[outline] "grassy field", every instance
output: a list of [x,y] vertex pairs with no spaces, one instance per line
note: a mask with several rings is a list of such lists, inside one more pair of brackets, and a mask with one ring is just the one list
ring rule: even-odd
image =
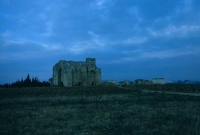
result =
[[167,84],[163,85],[156,84],[152,85],[134,85],[126,86],[132,89],[138,90],[142,90],[146,89],[156,91],[160,91],[173,92],[177,92],[192,93],[200,93],[200,84]]
[[0,135],[18,134],[31,135],[33,134],[38,135],[60,134],[73,135],[200,135],[200,97],[173,95],[161,93],[151,93],[128,89],[113,87],[87,87],[83,88],[79,87],[72,88],[56,87],[46,87],[42,88],[0,88]]

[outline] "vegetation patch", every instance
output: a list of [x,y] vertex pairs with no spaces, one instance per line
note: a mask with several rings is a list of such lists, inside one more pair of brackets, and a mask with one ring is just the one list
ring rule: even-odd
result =
[[148,93],[136,90],[133,90],[116,87],[83,87],[85,88],[77,87],[70,88],[60,87],[37,87],[35,88],[4,88],[0,89],[0,98],[1,96],[0,105],[0,117],[1,121],[0,126],[0,134],[26,134],[24,135],[33,134],[80,134],[87,135],[85,134],[100,135],[108,134],[115,135],[142,134],[159,135],[178,135],[176,134],[185,135],[196,135],[200,134],[200,118],[199,114],[200,110],[200,97],[187,96],[183,95],[174,95],[162,93]]

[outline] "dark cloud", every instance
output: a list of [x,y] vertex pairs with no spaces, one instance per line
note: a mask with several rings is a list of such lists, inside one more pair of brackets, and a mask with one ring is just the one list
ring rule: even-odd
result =
[[[0,0],[0,20],[1,24],[0,29],[0,74],[6,78],[5,80],[0,80],[0,83],[13,81],[12,76],[15,79],[25,75],[29,72],[47,80],[51,75],[51,68],[60,59],[84,61],[86,57],[96,57],[98,66],[102,68],[103,74],[103,79],[119,79],[117,80],[129,79],[161,77],[165,77],[169,80],[175,78],[199,79],[195,74],[200,74],[197,69],[200,65],[198,61],[200,50],[199,43],[200,27],[199,6],[200,4],[198,0],[169,0],[165,1],[157,0],[123,0],[125,1],[117,0],[61,0],[51,1],[47,0],[33,1],[22,0],[16,1],[12,1]],[[188,64],[195,67],[194,71]],[[178,72],[181,67],[181,72]],[[8,74],[11,71],[12,75]]]

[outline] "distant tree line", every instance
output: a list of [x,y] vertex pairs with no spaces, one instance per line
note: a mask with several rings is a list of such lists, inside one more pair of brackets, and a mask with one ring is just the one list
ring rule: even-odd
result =
[[4,84],[0,84],[0,87],[37,87],[50,86],[50,83],[46,81],[41,81],[43,82],[39,81],[40,80],[36,77],[32,77],[32,80],[31,78],[29,74],[28,74],[26,78],[27,79],[23,79],[23,77],[21,80],[17,80],[17,81],[10,84],[8,83]]

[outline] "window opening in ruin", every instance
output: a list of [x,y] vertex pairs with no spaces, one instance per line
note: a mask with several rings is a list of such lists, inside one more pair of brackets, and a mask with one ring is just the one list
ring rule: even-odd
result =
[[92,86],[94,86],[94,82],[92,80]]
[[64,86],[63,82],[60,82],[60,86]]
[[79,86],[81,86],[81,82],[79,82]]

